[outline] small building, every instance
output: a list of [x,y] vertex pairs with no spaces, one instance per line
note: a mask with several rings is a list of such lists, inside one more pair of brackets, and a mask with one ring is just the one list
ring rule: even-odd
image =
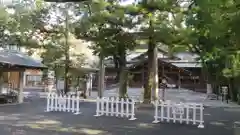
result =
[[41,70],[46,68],[42,63],[37,61],[21,52],[0,48],[0,85],[1,93],[3,93],[4,89],[8,89],[16,91],[18,94],[18,102],[21,103],[23,102],[23,92],[24,76],[24,72],[27,70]]

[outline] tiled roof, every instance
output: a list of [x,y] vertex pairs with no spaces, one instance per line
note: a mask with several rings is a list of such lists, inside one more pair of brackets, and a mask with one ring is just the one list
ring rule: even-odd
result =
[[15,65],[20,66],[30,67],[35,68],[47,68],[39,61],[35,60],[32,58],[24,54],[17,51],[15,51],[4,49],[1,48],[0,51],[0,63],[7,64]]

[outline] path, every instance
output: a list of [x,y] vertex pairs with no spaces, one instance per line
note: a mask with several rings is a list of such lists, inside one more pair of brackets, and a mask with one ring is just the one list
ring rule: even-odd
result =
[[[202,103],[206,106],[217,107],[240,107],[240,106],[236,104],[231,102],[228,104],[219,100],[210,100],[206,98],[208,96],[204,93],[200,93],[185,89],[167,89],[165,92],[165,96],[167,100],[169,100],[177,102],[189,102]],[[128,91],[128,95],[131,97],[142,99],[144,90],[140,88],[129,88]],[[110,90],[106,90],[103,95],[107,97],[112,96],[117,96],[118,94],[118,90],[116,89],[112,89]],[[97,97],[97,92],[93,92],[91,98],[93,98],[93,99]],[[161,90],[160,88],[159,96],[161,97]]]
[[[206,106],[211,107],[240,107],[240,106],[234,103],[230,102],[228,104],[219,100],[210,100],[206,98],[208,96],[204,93],[200,93],[185,89],[167,89],[165,93],[165,96],[167,100],[169,100],[177,102],[189,102],[202,103]],[[139,88],[130,88],[129,87],[128,92],[129,97],[132,97],[141,100],[143,99],[143,89]],[[29,92],[30,91],[26,92],[25,93],[26,96],[37,97],[46,97],[47,93],[31,91]],[[115,89],[105,90],[103,94],[103,95],[107,97],[114,96],[118,96],[118,91],[115,87]],[[87,98],[91,99],[96,99],[97,95],[97,92],[95,91],[91,93],[91,96]],[[160,89],[159,96],[161,96],[161,91]]]
[[82,115],[73,115],[72,113],[48,112],[49,113],[44,112],[45,100],[41,99],[36,99],[31,102],[20,105],[12,106],[1,106],[0,117],[0,126],[1,134],[8,135],[144,135],[148,134],[155,135],[159,135],[160,133],[164,135],[174,135],[178,134],[189,135],[232,135],[233,130],[232,127],[234,121],[240,120],[240,109],[209,108],[205,109],[205,129],[199,129],[195,126],[188,125],[159,123],[160,124],[152,124],[153,118],[153,109],[145,110],[137,110],[136,116],[138,119],[134,121],[129,121],[126,119],[117,118],[113,117],[94,117],[95,111],[95,103],[91,103],[87,102],[81,103],[81,107]]

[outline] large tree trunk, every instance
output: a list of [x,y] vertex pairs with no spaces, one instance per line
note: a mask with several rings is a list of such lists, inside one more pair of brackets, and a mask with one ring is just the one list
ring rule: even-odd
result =
[[116,82],[119,82],[120,78],[120,70],[119,63],[120,61],[117,55],[113,55],[113,59],[115,68],[117,72],[115,79]]
[[65,95],[69,90],[69,68],[70,64],[69,51],[69,45],[68,41],[69,35],[69,17],[68,13],[67,8],[68,7],[66,3],[65,16],[66,14],[65,24],[65,28],[66,26],[64,34],[65,40],[65,47],[64,49],[65,53],[64,51],[65,55],[65,65],[64,69],[65,67],[64,78],[64,89]]
[[[151,93],[154,87],[154,77],[155,79],[154,72],[153,64],[154,62],[154,50],[156,46],[153,41],[154,39],[153,35],[149,35],[149,39],[148,50],[147,54],[148,56],[148,65],[147,82],[146,87],[144,89],[144,103],[151,103]],[[150,19],[149,29],[151,30],[151,34],[152,33],[154,32],[152,24],[152,20]]]
[[151,93],[154,87],[153,83],[154,79],[153,61],[154,59],[154,45],[150,43],[149,42],[148,49],[148,67],[147,78],[147,82],[146,86],[144,90],[144,103],[150,103],[151,101]]
[[124,98],[127,97],[127,87],[128,77],[128,73],[126,65],[126,51],[124,46],[123,48],[122,48],[119,50],[120,58],[119,64],[120,68],[120,85],[119,92],[119,96]]
[[104,61],[104,57],[102,53],[100,53],[100,69],[98,77],[98,89],[99,87],[98,92],[98,96],[101,98],[103,95],[104,86],[105,72]]

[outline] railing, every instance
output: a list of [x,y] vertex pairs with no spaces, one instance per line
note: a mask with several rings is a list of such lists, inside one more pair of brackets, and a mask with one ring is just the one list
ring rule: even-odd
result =
[[135,103],[134,99],[130,99],[126,98],[126,99],[121,98],[107,97],[103,97],[101,98],[97,98],[96,105],[97,103],[96,111],[96,115],[94,116],[100,116],[104,115],[109,116],[114,116],[118,117],[118,116],[122,117],[131,118],[128,120],[135,120]]
[[80,98],[79,92],[76,96],[74,95],[64,95],[64,96],[56,94],[57,93],[48,93],[47,99],[47,103],[46,112],[54,111],[67,112],[71,112],[75,114],[76,114],[76,115],[81,113],[80,110],[80,100],[79,96]]
[[203,115],[203,111],[204,109],[203,104],[189,103],[174,103],[169,101],[163,102],[165,101],[156,101],[154,102],[155,106],[155,114],[153,123],[163,122],[165,120],[168,122],[173,121],[175,124],[177,120],[180,123],[186,122],[186,124],[190,124],[190,122],[194,125],[199,124],[198,127],[199,128],[204,128],[203,122],[204,124]]

